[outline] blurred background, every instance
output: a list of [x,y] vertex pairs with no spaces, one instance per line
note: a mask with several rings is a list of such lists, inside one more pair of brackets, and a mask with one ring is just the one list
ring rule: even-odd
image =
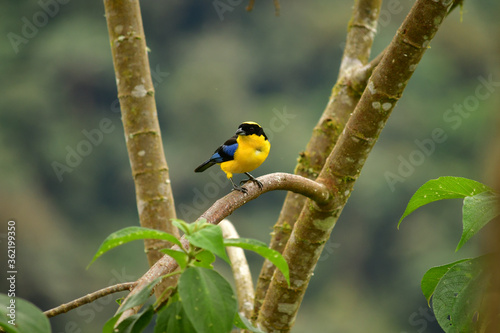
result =
[[[142,242],[138,241],[109,252],[85,270],[100,243],[113,231],[138,224],[134,190],[121,121],[104,11],[102,1],[35,0],[29,1],[3,1],[0,5],[0,191],[0,246],[5,247],[6,223],[11,218],[17,222],[17,294],[46,310],[109,285],[137,279],[148,269]],[[475,236],[462,250],[454,252],[461,234],[461,200],[442,202],[423,207],[406,219],[398,232],[396,225],[411,195],[427,180],[447,175],[465,177],[493,185],[495,171],[494,150],[500,98],[500,27],[498,23],[499,1],[485,0],[480,2],[466,1],[462,14],[457,10],[447,18],[421,62],[366,163],[352,195],[319,262],[299,312],[293,332],[441,332],[420,290],[420,279],[430,267],[481,254],[481,237]],[[272,141],[272,151],[267,161],[253,173],[257,176],[272,172],[293,172],[299,152],[304,149],[313,128],[324,109],[337,75],[353,2],[344,1],[281,2],[281,16],[275,17],[272,1],[257,1],[252,13],[245,12],[246,1],[145,1],[141,3],[162,134],[179,218],[191,221],[231,189],[220,170],[214,168],[200,175],[192,170],[206,158],[246,120],[259,121]],[[255,238],[268,243],[286,193],[273,192],[247,204],[230,217],[242,237]],[[54,332],[98,332],[116,308],[118,293],[50,320]],[[385,49],[414,1],[392,0],[383,4],[372,56]],[[249,253],[252,273],[257,278],[263,260]],[[231,280],[228,265],[218,262],[218,269]],[[6,293],[5,271],[1,270],[0,291]],[[432,138],[435,132],[441,133],[439,141]]]

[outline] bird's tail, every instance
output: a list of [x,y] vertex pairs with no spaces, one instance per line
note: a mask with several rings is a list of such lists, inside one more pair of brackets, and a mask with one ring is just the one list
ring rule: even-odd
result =
[[194,170],[196,172],[202,172],[209,168],[210,167],[216,164],[216,163],[210,160],[207,160],[207,161],[203,163]]

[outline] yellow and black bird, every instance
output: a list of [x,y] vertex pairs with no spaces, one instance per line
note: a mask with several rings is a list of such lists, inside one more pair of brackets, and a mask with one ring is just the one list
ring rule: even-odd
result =
[[[263,184],[249,173],[261,165],[268,156],[270,149],[270,143],[261,126],[255,122],[248,121],[241,124],[238,128],[234,136],[229,139],[220,146],[209,159],[196,168],[194,172],[202,172],[215,164],[219,164],[221,168],[226,174],[227,178],[231,181],[234,190],[236,190],[247,193],[247,189],[240,185],[248,181],[254,181],[262,190]],[[233,173],[244,173],[250,178],[241,182],[239,187],[232,181]]]

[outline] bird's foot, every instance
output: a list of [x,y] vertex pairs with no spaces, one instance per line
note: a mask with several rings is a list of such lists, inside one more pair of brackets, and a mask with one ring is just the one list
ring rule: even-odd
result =
[[249,177],[249,178],[240,182],[240,186],[241,185],[249,181],[255,182],[262,191],[263,187],[263,184],[257,179],[247,172],[244,173]]
[[251,178],[244,180],[240,181],[240,187],[243,183],[244,184],[248,182],[251,181],[257,184],[260,189],[263,189],[263,185],[260,181],[255,178]]
[[[232,178],[229,178],[229,180],[230,180],[233,187],[234,188],[230,191],[239,191],[246,194],[247,192],[248,194],[248,190],[245,188],[241,186],[238,186],[233,182]],[[241,185],[241,183],[239,184]]]
[[239,191],[246,194],[248,193],[248,190],[245,188],[241,186],[237,186],[233,184],[233,189],[230,191]]

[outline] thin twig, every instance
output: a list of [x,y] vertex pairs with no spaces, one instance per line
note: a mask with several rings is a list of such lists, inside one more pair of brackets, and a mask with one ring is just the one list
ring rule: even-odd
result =
[[107,287],[94,292],[67,303],[46,311],[44,313],[48,318],[53,317],[57,315],[62,314],[81,306],[92,302],[98,299],[114,293],[129,290],[135,286],[138,282],[126,282]]
[[[280,4],[279,0],[273,0],[275,8],[275,15],[278,16],[279,16],[280,12]],[[249,0],[249,3],[246,8],[247,11],[252,11],[255,3],[255,0]]]
[[246,8],[247,11],[252,11],[254,6],[255,0],[249,0],[249,3]]

